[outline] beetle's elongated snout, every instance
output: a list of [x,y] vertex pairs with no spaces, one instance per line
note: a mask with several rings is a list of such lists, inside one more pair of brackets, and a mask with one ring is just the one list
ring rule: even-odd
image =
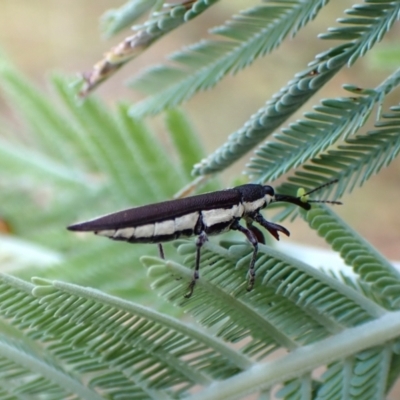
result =
[[294,204],[306,210],[310,210],[311,206],[310,204],[301,200],[301,198],[288,195],[279,194],[275,194],[275,198],[274,202],[286,202]]

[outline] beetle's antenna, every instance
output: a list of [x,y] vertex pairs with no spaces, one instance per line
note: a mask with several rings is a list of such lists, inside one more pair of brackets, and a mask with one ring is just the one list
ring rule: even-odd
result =
[[338,182],[338,179],[337,179],[330,181],[317,187],[310,191],[304,194],[304,196],[311,194],[327,186],[329,186],[333,184]]
[[325,203],[337,205],[342,205],[343,203],[339,201],[323,200],[307,200],[308,203]]
[[310,194],[315,192],[325,187],[334,183],[338,182],[338,179],[326,183],[306,193],[303,188],[298,189],[297,196],[284,195],[280,194],[275,194],[275,199],[274,201],[278,202],[282,201],[283,202],[288,202],[296,205],[301,207],[306,210],[309,210],[311,206],[309,203],[325,203],[341,205],[342,203],[337,201],[323,200],[309,200],[308,197]]
[[306,197],[309,195],[325,187],[333,184],[338,182],[338,179],[336,179],[319,186],[306,193],[302,194],[298,192],[298,198],[302,201],[310,203],[326,203],[331,204],[342,205],[342,202],[337,201],[325,200],[310,200]]

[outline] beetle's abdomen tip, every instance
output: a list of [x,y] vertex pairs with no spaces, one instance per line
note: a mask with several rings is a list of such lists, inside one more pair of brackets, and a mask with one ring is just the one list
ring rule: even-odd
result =
[[93,228],[89,228],[86,223],[78,223],[70,225],[65,229],[72,231],[93,231]]
[[66,229],[71,231],[75,231],[78,230],[76,225],[78,224],[72,224],[74,225],[67,226]]

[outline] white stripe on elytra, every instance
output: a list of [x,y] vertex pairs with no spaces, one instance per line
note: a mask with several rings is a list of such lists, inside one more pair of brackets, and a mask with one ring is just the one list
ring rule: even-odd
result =
[[234,207],[224,209],[223,208],[201,211],[202,216],[202,220],[206,227],[210,227],[217,224],[231,221],[235,218],[241,218],[243,215],[243,211],[244,209],[242,204],[238,204],[233,206]]
[[111,239],[114,235],[116,231],[115,229],[111,230],[106,230],[96,231],[95,234],[101,236],[111,237]]
[[113,238],[120,238],[129,239],[133,237],[135,233],[135,228],[131,227],[127,228],[122,228],[117,230],[113,236]]
[[155,225],[158,225],[156,224],[147,224],[145,225],[139,226],[135,228],[134,237],[137,238],[149,238],[154,236],[156,230]]
[[175,226],[175,231],[178,232],[186,230],[194,230],[195,227],[197,223],[199,216],[199,212],[194,212],[182,216],[180,217],[175,218],[174,222]]
[[155,223],[154,234],[155,237],[159,236],[170,235],[174,234],[175,232],[175,227],[174,220],[166,220],[166,221]]
[[136,227],[121,228],[116,230],[103,230],[95,232],[97,235],[104,236],[116,239],[117,238],[129,239],[134,238],[146,238],[158,236],[171,235],[177,232],[188,230],[194,230],[194,229],[199,217],[199,212],[195,212],[179,217],[174,220],[172,219],[153,224],[148,224]]

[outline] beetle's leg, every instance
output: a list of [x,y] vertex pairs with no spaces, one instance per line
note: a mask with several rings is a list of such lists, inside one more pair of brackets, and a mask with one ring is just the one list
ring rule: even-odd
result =
[[165,256],[162,244],[160,243],[158,243],[158,246],[159,256],[161,259],[165,259]]
[[196,251],[196,255],[195,268],[192,280],[189,285],[188,289],[189,289],[188,293],[185,296],[185,298],[189,298],[192,296],[196,282],[199,277],[200,259],[200,257],[201,247],[206,243],[208,239],[206,234],[203,230],[197,238],[196,243],[197,248]]
[[255,264],[257,256],[258,250],[258,242],[256,234],[250,229],[245,228],[239,224],[237,220],[231,225],[231,229],[240,231],[244,234],[249,241],[253,247],[253,253],[252,258],[250,262],[249,269],[249,281],[247,289],[249,291],[253,289],[255,280]]
[[278,240],[279,240],[279,233],[277,232],[281,232],[284,234],[288,236],[290,236],[290,232],[285,228],[282,226],[268,221],[264,219],[264,217],[258,212],[251,216],[252,219],[268,230],[268,232]]
[[246,227],[254,233],[257,239],[258,243],[266,244],[265,243],[265,238],[263,232],[257,227],[253,225],[253,220],[247,219],[246,222]]

